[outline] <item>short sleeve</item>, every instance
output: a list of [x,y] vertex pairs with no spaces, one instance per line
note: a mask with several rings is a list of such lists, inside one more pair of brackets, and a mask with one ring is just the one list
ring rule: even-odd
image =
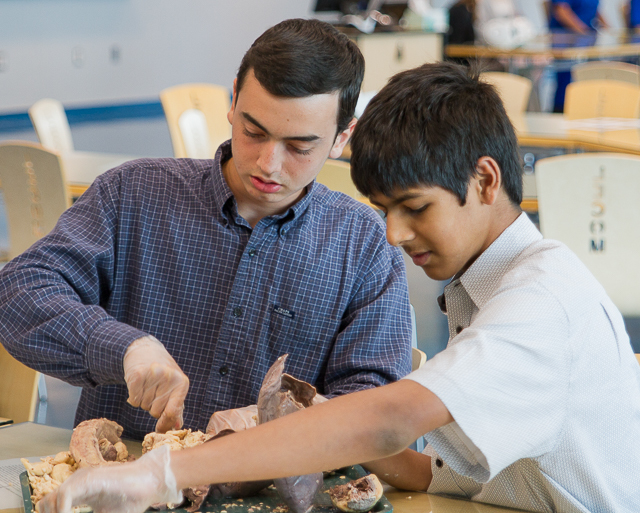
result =
[[440,398],[456,421],[424,436],[455,472],[486,483],[503,469],[521,458],[536,457],[552,449],[562,431],[569,389],[570,363],[568,320],[563,308],[543,286],[534,283],[528,286],[513,286],[498,290],[477,313],[471,324],[452,340],[448,348],[407,377],[425,386]]

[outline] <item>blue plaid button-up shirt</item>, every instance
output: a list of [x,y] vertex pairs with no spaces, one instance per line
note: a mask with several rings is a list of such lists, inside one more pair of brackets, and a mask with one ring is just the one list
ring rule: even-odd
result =
[[253,229],[237,212],[235,200],[223,177],[220,164],[232,155],[229,141],[221,146],[214,160],[146,159],[129,162],[100,176],[89,189],[62,217],[53,231],[3,268],[0,274],[0,338],[9,351],[28,366],[83,387],[75,422],[104,416],[123,425],[127,437],[140,438],[154,429],[155,420],[146,412],[128,405],[122,362],[128,344],[149,333],[162,342],[191,381],[184,412],[185,428],[204,429],[212,412],[255,403],[265,372],[278,356],[289,352],[286,372],[315,385],[320,393],[333,396],[387,383],[402,377],[410,371],[410,319],[407,283],[402,255],[385,241],[385,226],[373,209],[313,181],[304,197],[282,215],[263,218]]

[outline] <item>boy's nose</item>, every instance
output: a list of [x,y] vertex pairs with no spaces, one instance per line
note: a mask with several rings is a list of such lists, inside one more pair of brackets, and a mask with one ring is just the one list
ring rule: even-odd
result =
[[394,246],[400,246],[407,242],[412,241],[415,235],[408,225],[398,216],[389,214],[386,219],[386,236],[389,243]]

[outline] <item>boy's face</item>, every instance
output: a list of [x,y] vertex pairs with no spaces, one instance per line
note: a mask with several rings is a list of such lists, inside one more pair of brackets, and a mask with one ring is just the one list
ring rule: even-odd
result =
[[378,207],[386,214],[387,230],[387,239],[391,245],[402,247],[413,260],[414,264],[422,267],[427,275],[434,280],[447,280],[468,267],[492,242],[489,230],[491,210],[478,193],[483,187],[478,178],[473,178],[469,186],[465,205],[461,206],[458,197],[452,193],[438,186],[422,186],[406,189],[389,196],[377,194],[370,197],[371,202]]
[[237,91],[234,82],[234,96],[228,118],[232,126],[233,173],[227,179],[239,203],[265,210],[271,215],[283,212],[303,196],[305,187],[317,176],[326,159],[339,157],[353,129],[352,125],[336,137],[339,92],[300,98],[288,98],[276,97],[263,88],[250,69],[245,78],[241,91]]

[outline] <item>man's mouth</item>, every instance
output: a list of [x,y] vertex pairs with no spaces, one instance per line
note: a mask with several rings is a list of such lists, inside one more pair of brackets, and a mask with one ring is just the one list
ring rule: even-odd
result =
[[261,192],[268,193],[275,193],[279,191],[282,187],[282,185],[276,182],[268,180],[253,176],[250,177],[252,183],[255,188]]

